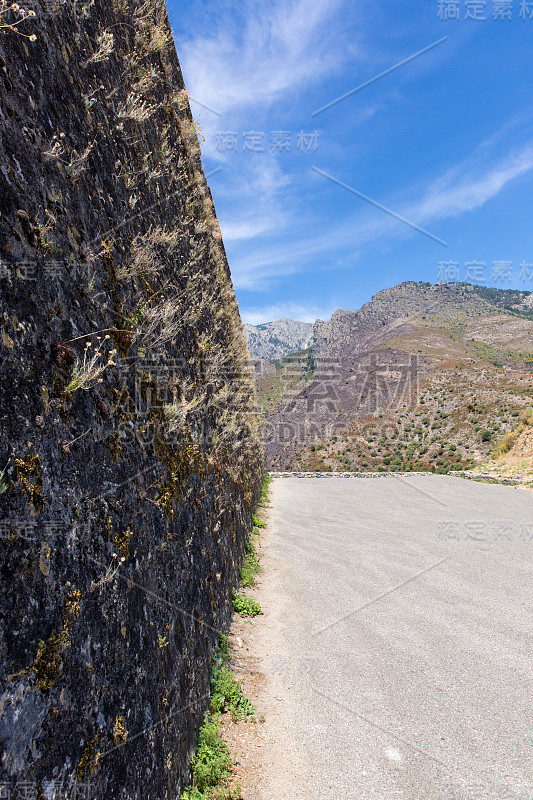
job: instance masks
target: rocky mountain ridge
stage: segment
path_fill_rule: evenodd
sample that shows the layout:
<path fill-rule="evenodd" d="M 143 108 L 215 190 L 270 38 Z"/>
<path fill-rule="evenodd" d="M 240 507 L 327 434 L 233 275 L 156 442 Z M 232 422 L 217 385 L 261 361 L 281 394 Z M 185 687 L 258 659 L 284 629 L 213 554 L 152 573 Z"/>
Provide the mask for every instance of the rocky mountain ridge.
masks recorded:
<path fill-rule="evenodd" d="M 275 321 L 258 325 L 244 324 L 244 333 L 248 348 L 252 357 L 256 358 L 274 360 L 296 351 L 305 349 L 311 346 L 313 339 L 313 323 L 309 323 L 282 318 Z"/>
<path fill-rule="evenodd" d="M 313 328 L 314 355 L 341 355 L 345 347 L 358 350 L 368 348 L 368 337 L 379 338 L 383 328 L 399 320 L 407 321 L 415 316 L 437 317 L 440 321 L 457 320 L 460 315 L 477 315 L 490 312 L 493 307 L 488 301 L 482 299 L 473 288 L 467 288 L 460 284 L 434 284 L 405 282 L 391 288 L 380 291 L 375 295 L 357 311 L 337 310 L 328 322 L 317 320 Z"/>
<path fill-rule="evenodd" d="M 529 319 L 533 318 L 533 292 L 522 290 L 504 290 L 457 282 L 431 284 L 426 282 L 407 281 L 377 293 L 358 310 L 337 309 L 329 320 L 325 321 L 319 319 L 311 324 L 285 318 L 258 325 L 244 324 L 245 337 L 252 358 L 276 360 L 289 354 L 312 347 L 315 355 L 341 353 L 344 343 L 350 343 L 351 348 L 366 347 L 366 336 L 379 333 L 380 329 L 391 322 L 415 316 L 424 316 L 444 322 L 454 323 L 464 316 L 476 316 L 504 311 Z"/>
<path fill-rule="evenodd" d="M 330 469 L 338 462 L 338 438 L 346 441 L 363 429 L 378 430 L 385 425 L 387 439 L 400 437 L 407 416 L 405 435 L 412 429 L 418 431 L 411 459 L 398 459 L 401 450 L 389 453 L 364 438 L 349 461 L 357 468 L 380 469 L 416 464 L 418 469 L 444 469 L 454 452 L 453 466 L 475 463 L 489 454 L 499 434 L 511 429 L 514 417 L 531 399 L 531 367 L 533 363 L 533 324 L 528 311 L 530 293 L 499 290 L 483 290 L 464 284 L 419 284 L 407 282 L 380 292 L 358 311 L 337 310 L 329 322 L 315 322 L 313 348 L 287 356 L 257 379 L 258 396 L 266 417 L 266 440 L 268 463 L 275 468 L 304 463 Z M 440 452 L 439 436 L 449 449 Z M 421 429 L 415 418 L 420 417 L 426 421 Z"/>

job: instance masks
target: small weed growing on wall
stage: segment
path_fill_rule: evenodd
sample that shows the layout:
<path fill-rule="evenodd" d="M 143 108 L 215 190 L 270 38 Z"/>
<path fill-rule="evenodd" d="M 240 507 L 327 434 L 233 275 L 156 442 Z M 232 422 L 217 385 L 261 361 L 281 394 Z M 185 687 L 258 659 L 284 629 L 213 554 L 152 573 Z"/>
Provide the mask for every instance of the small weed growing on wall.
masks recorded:
<path fill-rule="evenodd" d="M 27 10 L 19 6 L 19 4 L 10 2 L 10 0 L 0 0 L 0 31 L 4 33 L 10 32 L 15 33 L 34 42 L 38 37 L 34 34 L 24 34 L 17 26 L 29 18 L 35 18 L 37 13 L 33 10 Z"/>
<path fill-rule="evenodd" d="M 106 30 L 96 38 L 97 49 L 91 56 L 89 59 L 82 63 L 82 67 L 85 67 L 92 63 L 98 63 L 107 61 L 114 50 L 114 36 L 110 31 Z"/>
<path fill-rule="evenodd" d="M 105 342 L 111 338 L 107 334 L 103 341 L 98 336 L 96 346 L 89 342 L 85 346 L 82 358 L 76 360 L 70 380 L 66 387 L 66 392 L 73 393 L 79 389 L 87 390 L 93 385 L 102 381 L 101 377 L 105 370 L 110 366 L 115 365 L 116 350 L 114 349 L 105 354 L 104 350 Z"/>

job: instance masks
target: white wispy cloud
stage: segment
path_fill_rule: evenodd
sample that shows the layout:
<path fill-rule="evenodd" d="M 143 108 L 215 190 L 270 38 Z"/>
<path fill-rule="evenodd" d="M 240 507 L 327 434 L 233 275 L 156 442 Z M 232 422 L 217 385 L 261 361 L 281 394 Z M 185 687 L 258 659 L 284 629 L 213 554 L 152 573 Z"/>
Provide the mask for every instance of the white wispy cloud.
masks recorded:
<path fill-rule="evenodd" d="M 192 97 L 207 108 L 191 102 L 192 113 L 199 120 L 205 140 L 202 144 L 203 157 L 224 167 L 217 183 L 217 204 L 224 241 L 228 243 L 255 240 L 259 237 L 282 234 L 292 223 L 291 178 L 282 167 L 276 154 L 269 152 L 270 144 L 267 133 L 264 140 L 264 153 L 242 152 L 244 132 L 255 130 L 261 132 L 273 104 L 318 81 L 341 63 L 343 56 L 340 50 L 328 48 L 326 30 L 347 0 L 275 0 L 267 4 L 244 0 L 237 3 L 229 1 L 198 31 L 204 31 L 191 38 L 180 39 L 178 31 L 177 44 L 186 84 Z M 226 148 L 220 137 L 234 131 L 238 140 L 238 153 Z M 231 208 L 231 217 L 223 210 Z"/>
<path fill-rule="evenodd" d="M 254 158 L 253 163 L 240 164 L 234 168 L 227 166 L 221 176 L 223 186 L 219 195 L 229 202 L 233 211 L 232 216 L 229 220 L 222 215 L 220 221 L 224 241 L 228 242 L 237 240 L 252 239 L 274 232 L 279 235 L 289 223 L 290 215 L 287 214 L 286 204 L 281 202 L 281 198 L 291 183 L 290 175 L 284 174 L 278 162 L 269 154 Z"/>
<path fill-rule="evenodd" d="M 338 62 L 339 56 L 328 51 L 323 28 L 345 0 L 297 0 L 291 3 L 284 0 L 262 4 L 245 0 L 237 5 L 230 4 L 228 14 L 220 13 L 214 25 L 208 27 L 214 33 L 179 42 L 180 57 L 186 81 L 192 96 L 222 114 L 252 105 L 270 104 L 282 93 L 321 77 Z M 244 18 L 243 27 L 237 27 L 234 22 L 236 15 Z"/>
<path fill-rule="evenodd" d="M 478 164 L 472 166 L 467 162 L 448 171 L 433 184 L 422 201 L 412 206 L 408 211 L 420 221 L 427 221 L 450 218 L 466 212 L 472 211 L 482 206 L 498 194 L 512 180 L 530 171 L 533 167 L 533 144 L 531 141 L 498 159 L 492 159 L 492 163 Z"/>
<path fill-rule="evenodd" d="M 285 277 L 310 270 L 313 261 L 323 255 L 323 264 L 330 264 L 334 256 L 334 250 L 341 244 L 340 240 L 331 229 L 323 229 L 321 234 L 313 236 L 297 231 L 292 236 L 276 241 L 265 240 L 243 248 L 232 257 L 231 264 L 231 274 L 235 288 L 253 291 L 268 291 L 276 285 Z"/>
<path fill-rule="evenodd" d="M 380 210 L 367 206 L 363 200 L 346 193 L 347 207 L 357 209 L 347 213 L 343 220 L 326 228 L 320 224 L 309 224 L 304 232 L 300 229 L 294 231 L 294 235 L 272 243 L 260 243 L 232 261 L 232 273 L 236 287 L 251 290 L 267 291 L 287 276 L 306 271 L 322 257 L 324 268 L 332 268 L 341 254 L 353 248 L 352 255 L 342 261 L 351 268 L 364 263 L 364 250 L 378 245 L 382 248 L 392 247 L 396 241 L 421 234 Z M 500 193 L 513 180 L 533 170 L 533 142 L 517 147 L 503 156 L 487 152 L 484 143 L 465 161 L 447 170 L 440 176 L 430 182 L 420 199 L 407 201 L 397 197 L 373 197 L 398 214 L 446 239 L 445 231 L 439 223 L 479 209 Z M 317 232 L 309 236 L 309 229 Z M 324 179 L 317 175 L 317 182 Z M 346 191 L 339 187 L 338 192 Z"/>
<path fill-rule="evenodd" d="M 291 275 L 321 269 L 364 264 L 364 253 L 375 247 L 391 249 L 397 241 L 422 234 L 348 193 L 341 217 L 327 223 L 318 217 L 320 204 L 315 203 L 315 194 L 307 207 L 301 202 L 306 190 L 319 194 L 321 177 L 310 178 L 304 189 L 283 169 L 277 156 L 268 152 L 268 140 L 263 154 L 243 154 L 241 138 L 238 153 L 224 152 L 215 147 L 218 132 L 261 130 L 285 100 L 309 94 L 309 88 L 319 84 L 350 60 L 352 67 L 360 61 L 360 46 L 331 47 L 327 32 L 329 28 L 342 29 L 342 17 L 354 5 L 342 0 L 272 0 L 268 5 L 251 0 L 227 0 L 214 11 L 208 25 L 195 27 L 198 35 L 178 40 L 178 50 L 187 86 L 195 99 L 216 110 L 220 116 L 192 104 L 194 118 L 199 118 L 205 134 L 204 156 L 224 167 L 217 181 L 217 203 L 224 240 L 230 246 L 232 275 L 236 289 L 268 291 Z M 478 210 L 503 191 L 510 182 L 533 169 L 533 146 L 524 130 L 512 130 L 512 121 L 481 144 L 468 158 L 437 175 L 425 176 L 401 191 L 378 192 L 374 199 L 415 224 L 446 240 L 444 221 Z M 339 175 L 350 155 L 332 144 L 328 152 L 332 165 L 316 160 L 316 165 L 350 185 L 350 175 Z M 283 312 L 284 305 L 247 310 L 254 320 L 264 321 L 265 309 L 271 317 L 297 315 L 297 310 Z M 374 101 L 370 109 L 351 112 L 350 125 L 372 115 L 379 104 Z M 368 187 L 359 186 L 354 177 L 353 188 L 372 195 Z"/>

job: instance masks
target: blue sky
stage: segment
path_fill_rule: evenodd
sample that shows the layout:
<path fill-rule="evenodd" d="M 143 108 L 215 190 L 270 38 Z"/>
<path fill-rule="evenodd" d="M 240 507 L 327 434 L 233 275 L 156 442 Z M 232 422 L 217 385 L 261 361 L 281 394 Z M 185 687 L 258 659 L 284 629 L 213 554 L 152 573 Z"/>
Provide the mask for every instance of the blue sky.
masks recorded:
<path fill-rule="evenodd" d="M 264 2 L 257 0 L 166 0 L 193 114 L 203 132 L 202 157 L 209 178 L 243 320 L 256 324 L 285 316 L 304 320 L 327 319 L 336 308 L 357 309 L 376 292 L 405 280 L 467 279 L 485 285 L 533 290 L 533 1 L 517 0 L 388 0 L 292 0 Z M 368 85 L 319 113 L 315 112 L 370 80 Z M 408 61 L 379 79 L 373 79 L 403 61 Z"/>

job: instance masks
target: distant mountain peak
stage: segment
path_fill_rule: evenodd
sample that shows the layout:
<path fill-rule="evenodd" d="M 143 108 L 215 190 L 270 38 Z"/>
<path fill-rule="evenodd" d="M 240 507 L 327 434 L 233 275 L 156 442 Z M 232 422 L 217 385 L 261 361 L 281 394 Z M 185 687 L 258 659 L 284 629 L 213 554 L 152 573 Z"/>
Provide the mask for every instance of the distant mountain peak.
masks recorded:
<path fill-rule="evenodd" d="M 290 353 L 311 347 L 313 340 L 313 324 L 286 318 L 282 318 L 277 320 L 255 326 L 247 323 L 244 324 L 244 332 L 248 348 L 252 357 L 273 360 L 281 358 Z"/>
<path fill-rule="evenodd" d="M 368 335 L 381 332 L 384 327 L 396 321 L 417 316 L 437 317 L 441 323 L 445 319 L 456 321 L 465 315 L 476 316 L 503 310 L 533 320 L 533 293 L 525 290 L 499 289 L 474 285 L 462 282 L 440 282 L 433 284 L 426 282 L 405 281 L 394 286 L 379 291 L 358 310 L 337 309 L 327 321 L 318 319 L 314 324 L 283 318 L 256 326 L 245 324 L 244 329 L 247 342 L 252 357 L 275 360 L 297 351 L 313 347 L 316 355 L 342 351 L 345 346 L 356 350 L 364 346 Z"/>

